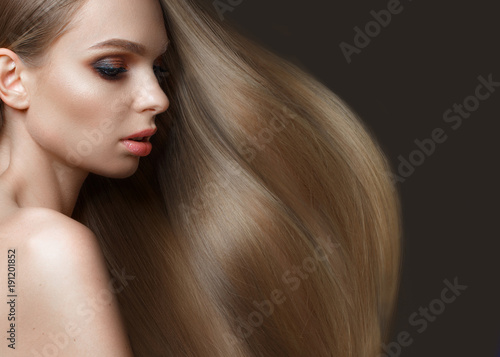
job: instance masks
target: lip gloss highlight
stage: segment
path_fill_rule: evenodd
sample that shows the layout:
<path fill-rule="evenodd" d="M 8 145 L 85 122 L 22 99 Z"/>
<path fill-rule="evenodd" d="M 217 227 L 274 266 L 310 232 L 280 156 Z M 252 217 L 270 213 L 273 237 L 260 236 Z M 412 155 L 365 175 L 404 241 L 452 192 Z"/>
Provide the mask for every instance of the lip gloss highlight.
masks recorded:
<path fill-rule="evenodd" d="M 152 145 L 151 143 L 147 141 L 143 142 L 139 142 L 131 140 L 121 140 L 121 141 L 124 145 L 128 151 L 134 155 L 142 157 L 148 156 L 151 152 L 152 150 Z"/>

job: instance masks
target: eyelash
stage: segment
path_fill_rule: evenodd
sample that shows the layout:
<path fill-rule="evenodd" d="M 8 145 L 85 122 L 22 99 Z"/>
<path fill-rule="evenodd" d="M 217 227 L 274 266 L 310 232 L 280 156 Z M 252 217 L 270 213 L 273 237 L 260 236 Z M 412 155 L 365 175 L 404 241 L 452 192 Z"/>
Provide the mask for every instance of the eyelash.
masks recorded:
<path fill-rule="evenodd" d="M 153 68 L 153 69 L 158 80 L 160 82 L 164 79 L 170 75 L 170 72 L 165 68 L 161 66 L 154 65 Z"/>
<path fill-rule="evenodd" d="M 99 74 L 100 74 L 106 79 L 111 80 L 115 80 L 119 79 L 118 74 L 127 72 L 127 69 L 121 67 L 101 66 L 97 66 L 99 67 L 95 67 Z"/>
<path fill-rule="evenodd" d="M 102 66 L 98 66 L 94 68 L 98 71 L 98 73 L 101 75 L 107 80 L 118 80 L 121 78 L 119 74 L 128 72 L 127 68 L 122 67 Z M 170 75 L 169 71 L 163 67 L 155 65 L 154 64 L 153 69 L 157 78 L 159 82 Z"/>

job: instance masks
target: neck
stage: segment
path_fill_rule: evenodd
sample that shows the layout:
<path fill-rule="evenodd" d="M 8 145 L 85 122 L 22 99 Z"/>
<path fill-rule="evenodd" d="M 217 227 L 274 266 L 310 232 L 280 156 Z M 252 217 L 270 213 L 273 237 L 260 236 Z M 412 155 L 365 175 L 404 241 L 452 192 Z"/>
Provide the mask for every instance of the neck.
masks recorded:
<path fill-rule="evenodd" d="M 10 197 L 19 208 L 34 207 L 40 207 L 52 209 L 71 217 L 78 197 L 79 191 L 89 173 L 79 168 L 71 167 L 66 163 L 48 152 L 34 141 L 32 137 L 20 125 L 16 128 L 6 126 L 0 129 L 0 185 L 8 192 Z"/>

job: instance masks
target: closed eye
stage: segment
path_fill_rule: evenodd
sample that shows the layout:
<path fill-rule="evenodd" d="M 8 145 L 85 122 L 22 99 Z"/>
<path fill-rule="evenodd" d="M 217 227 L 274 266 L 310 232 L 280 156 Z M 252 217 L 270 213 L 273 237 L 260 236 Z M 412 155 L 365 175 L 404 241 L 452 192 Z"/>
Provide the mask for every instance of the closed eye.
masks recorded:
<path fill-rule="evenodd" d="M 104 64 L 95 64 L 94 67 L 97 72 L 106 80 L 118 80 L 122 78 L 121 74 L 128 72 L 128 69 L 122 66 L 105 65 Z M 157 79 L 160 83 L 167 78 L 170 74 L 166 68 L 161 65 L 155 64 L 153 67 L 153 71 Z"/>
<path fill-rule="evenodd" d="M 101 67 L 96 67 L 96 69 L 100 75 L 101 75 L 106 79 L 111 80 L 115 80 L 119 79 L 119 75 L 128 71 L 127 69 L 122 67 L 118 67 L 100 66 Z"/>

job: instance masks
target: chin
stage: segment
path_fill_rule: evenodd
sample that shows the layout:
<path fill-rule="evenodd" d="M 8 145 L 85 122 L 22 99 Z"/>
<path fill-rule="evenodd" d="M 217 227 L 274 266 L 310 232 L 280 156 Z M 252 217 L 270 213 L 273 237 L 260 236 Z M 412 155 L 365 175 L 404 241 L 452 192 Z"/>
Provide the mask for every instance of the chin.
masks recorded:
<path fill-rule="evenodd" d="M 131 158 L 135 162 L 131 163 L 129 161 L 128 165 L 121 165 L 118 167 L 107 167 L 101 170 L 91 170 L 94 174 L 105 177 L 115 179 L 122 179 L 127 178 L 135 174 L 138 168 L 139 164 L 139 158 Z"/>

